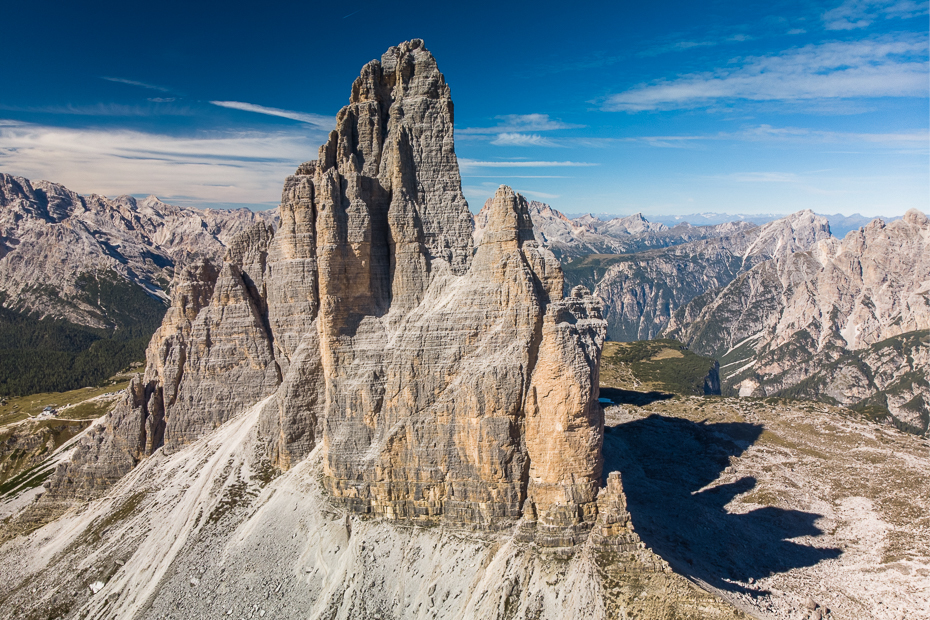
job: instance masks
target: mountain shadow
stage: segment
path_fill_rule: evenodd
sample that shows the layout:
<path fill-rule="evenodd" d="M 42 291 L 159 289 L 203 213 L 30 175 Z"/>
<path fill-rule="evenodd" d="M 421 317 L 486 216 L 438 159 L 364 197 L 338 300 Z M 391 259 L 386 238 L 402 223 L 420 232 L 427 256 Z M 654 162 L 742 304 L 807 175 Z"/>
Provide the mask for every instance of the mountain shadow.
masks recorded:
<path fill-rule="evenodd" d="M 716 479 L 730 463 L 730 457 L 742 454 L 762 433 L 762 426 L 746 423 L 706 424 L 652 414 L 648 418 L 608 427 L 604 445 L 605 472 L 620 470 L 633 524 L 643 541 L 681 573 L 697 578 L 718 589 L 757 594 L 727 580 L 746 581 L 835 558 L 841 554 L 840 549 L 815 547 L 791 542 L 791 538 L 823 534 L 815 522 L 823 515 L 768 506 L 745 514 L 729 514 L 724 508 L 734 497 L 755 487 L 756 479 L 749 477 L 701 491 Z"/>
<path fill-rule="evenodd" d="M 675 394 L 656 391 L 644 392 L 614 388 L 601 387 L 599 391 L 599 396 L 602 403 L 607 404 L 605 401 L 615 405 L 630 404 L 638 406 L 644 406 L 657 401 L 667 400 L 673 398 Z"/>

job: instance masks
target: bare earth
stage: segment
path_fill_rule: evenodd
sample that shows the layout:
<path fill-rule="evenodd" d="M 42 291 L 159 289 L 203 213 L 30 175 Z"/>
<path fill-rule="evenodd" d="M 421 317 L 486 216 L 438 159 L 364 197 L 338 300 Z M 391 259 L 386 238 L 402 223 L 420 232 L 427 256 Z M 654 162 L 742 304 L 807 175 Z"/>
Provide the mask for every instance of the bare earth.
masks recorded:
<path fill-rule="evenodd" d="M 805 618 L 803 603 L 808 596 L 835 618 L 913 619 L 930 617 L 930 441 L 858 419 L 848 410 L 810 402 L 751 399 L 678 397 L 641 406 L 621 405 L 608 407 L 605 452 L 608 470 L 621 469 L 633 523 L 644 542 L 680 572 L 716 591 L 725 599 L 761 618 Z"/>

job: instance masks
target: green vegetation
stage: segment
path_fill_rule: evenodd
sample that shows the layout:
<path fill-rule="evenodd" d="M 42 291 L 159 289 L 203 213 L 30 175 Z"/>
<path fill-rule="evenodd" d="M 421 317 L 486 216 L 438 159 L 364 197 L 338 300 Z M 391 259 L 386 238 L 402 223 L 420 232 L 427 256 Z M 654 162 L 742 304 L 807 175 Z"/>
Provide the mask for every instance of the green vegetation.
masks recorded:
<path fill-rule="evenodd" d="M 51 318 L 38 319 L 31 315 L 0 307 L 0 396 L 26 395 L 41 392 L 59 392 L 86 386 L 100 385 L 110 377 L 134 362 L 143 360 L 146 346 L 163 318 L 166 308 L 161 301 L 150 296 L 140 287 L 119 277 L 115 272 L 84 273 L 76 280 L 82 290 L 78 300 L 97 309 L 95 313 L 109 328 L 93 328 Z"/>
<path fill-rule="evenodd" d="M 19 474 L 0 485 L 0 498 L 11 497 L 29 489 L 37 487 L 46 481 L 55 470 L 55 465 L 50 463 L 47 460 Z"/>
<path fill-rule="evenodd" d="M 602 359 L 601 374 L 601 386 L 610 388 L 633 389 L 640 391 L 649 390 L 680 395 L 703 395 L 714 392 L 714 386 L 718 387 L 716 362 L 711 358 L 700 356 L 689 350 L 681 343 L 674 340 L 660 339 L 623 343 L 611 342 L 605 343 Z"/>
<path fill-rule="evenodd" d="M 58 411 L 55 417 L 67 419 L 86 419 L 99 417 L 108 411 L 113 402 L 83 402 L 107 393 L 121 391 L 129 385 L 129 378 L 123 375 L 116 375 L 99 387 L 85 388 L 63 392 L 33 394 L 28 396 L 4 398 L 0 403 L 0 427 L 40 414 L 47 405 L 57 409 L 69 404 L 80 403 L 77 406 Z"/>
<path fill-rule="evenodd" d="M 568 262 L 563 261 L 562 267 L 564 275 L 566 292 L 571 290 L 574 286 L 583 285 L 593 291 L 597 283 L 609 267 L 618 263 L 634 261 L 641 258 L 632 254 L 591 254 Z"/>

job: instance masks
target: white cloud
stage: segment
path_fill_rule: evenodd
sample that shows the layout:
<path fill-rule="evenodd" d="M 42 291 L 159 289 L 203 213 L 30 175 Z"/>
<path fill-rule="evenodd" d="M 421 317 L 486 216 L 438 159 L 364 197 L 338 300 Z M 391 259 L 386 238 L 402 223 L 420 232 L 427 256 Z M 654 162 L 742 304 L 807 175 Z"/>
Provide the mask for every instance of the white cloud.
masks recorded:
<path fill-rule="evenodd" d="M 33 179 L 44 179 L 60 183 L 80 193 L 97 193 L 110 196 L 122 194 L 153 194 L 183 204 L 219 203 L 268 206 L 278 203 L 284 178 L 293 172 L 299 163 L 314 156 L 317 147 L 325 138 L 325 134 L 316 130 L 268 133 L 252 132 L 230 132 L 181 137 L 125 130 L 72 129 L 0 120 L 0 170 Z"/>
<path fill-rule="evenodd" d="M 494 138 L 490 143 L 498 146 L 544 146 L 548 147 L 555 146 L 559 145 L 552 140 L 536 134 L 506 133 L 501 133 Z"/>
<path fill-rule="evenodd" d="M 926 60 L 927 37 L 910 37 L 898 40 L 886 38 L 848 42 L 832 42 L 789 50 L 778 55 L 747 57 L 733 67 L 640 85 L 608 98 L 602 106 L 606 110 L 635 112 L 645 110 L 690 108 L 705 106 L 719 100 L 738 99 L 754 101 L 793 101 L 838 98 L 901 96 L 923 97 L 927 96 L 928 64 Z"/>
<path fill-rule="evenodd" d="M 121 78 L 101 76 L 101 79 L 112 82 L 135 86 L 152 90 L 163 92 L 172 92 L 167 88 L 143 82 Z"/>
<path fill-rule="evenodd" d="M 297 112 L 242 102 L 228 101 L 210 101 L 211 104 L 221 107 L 286 118 L 313 125 L 328 130 L 333 128 L 335 124 L 335 118 L 317 114 Z"/>
<path fill-rule="evenodd" d="M 839 132 L 790 127 L 774 127 L 764 124 L 756 127 L 747 129 L 736 135 L 748 139 L 771 140 L 791 140 L 822 143 L 857 143 L 891 147 L 920 146 L 926 148 L 930 139 L 930 134 L 926 130 L 892 133 L 873 133 Z M 721 134 L 722 138 L 733 134 Z"/>
<path fill-rule="evenodd" d="M 525 115 L 502 115 L 494 117 L 500 122 L 496 127 L 474 128 L 467 128 L 455 129 L 458 134 L 496 134 L 514 132 L 525 132 L 548 131 L 577 128 L 583 127 L 583 125 L 569 124 L 558 120 L 552 119 L 547 114 L 529 114 Z"/>
<path fill-rule="evenodd" d="M 0 110 L 15 112 L 88 116 L 115 117 L 182 116 L 192 115 L 191 109 L 187 106 L 130 105 L 106 103 L 76 106 L 72 104 L 64 105 L 36 106 L 25 107 L 21 106 L 12 106 L 0 104 Z M 148 99 L 155 103 L 163 103 L 170 102 L 167 98 Z"/>
<path fill-rule="evenodd" d="M 464 158 L 459 158 L 458 162 L 462 170 L 478 168 L 502 168 L 515 167 L 519 168 L 528 167 L 587 167 L 600 165 L 596 163 L 591 163 L 567 161 L 528 161 L 522 160 L 500 161 L 481 161 Z"/>
<path fill-rule="evenodd" d="M 901 18 L 910 18 L 928 13 L 928 3 L 909 0 L 845 0 L 842 4 L 824 14 L 823 19 L 825 27 L 830 30 L 849 30 L 867 27 L 878 19 Z"/>

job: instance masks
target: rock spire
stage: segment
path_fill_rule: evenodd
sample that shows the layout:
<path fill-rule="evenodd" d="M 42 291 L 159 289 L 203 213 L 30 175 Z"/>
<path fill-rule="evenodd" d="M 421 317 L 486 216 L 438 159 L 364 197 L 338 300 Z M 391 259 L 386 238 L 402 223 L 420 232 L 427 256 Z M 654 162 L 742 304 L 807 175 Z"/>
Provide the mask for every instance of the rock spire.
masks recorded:
<path fill-rule="evenodd" d="M 390 48 L 380 59 L 365 65 L 318 159 L 304 164 L 285 182 L 277 232 L 260 223 L 231 242 L 222 267 L 203 261 L 187 267 L 174 284 L 171 309 L 149 346 L 146 373 L 111 419 L 79 452 L 72 465 L 60 468 L 54 484 L 92 496 L 94 489 L 76 469 L 111 458 L 122 465 L 107 481 L 156 449 L 175 450 L 207 434 L 249 406 L 271 396 L 261 414 L 258 439 L 274 466 L 290 469 L 318 445 L 323 451 L 323 482 L 332 500 L 352 512 L 413 521 L 439 521 L 464 528 L 501 529 L 523 518 L 522 535 L 546 546 L 568 546 L 582 540 L 595 522 L 602 467 L 603 413 L 597 401 L 599 359 L 606 328 L 596 299 L 580 286 L 564 299 L 560 262 L 536 242 L 526 199 L 503 185 L 487 208 L 487 225 L 475 248 L 471 216 L 463 196 L 453 141 L 453 108 L 449 87 L 421 40 Z"/>

